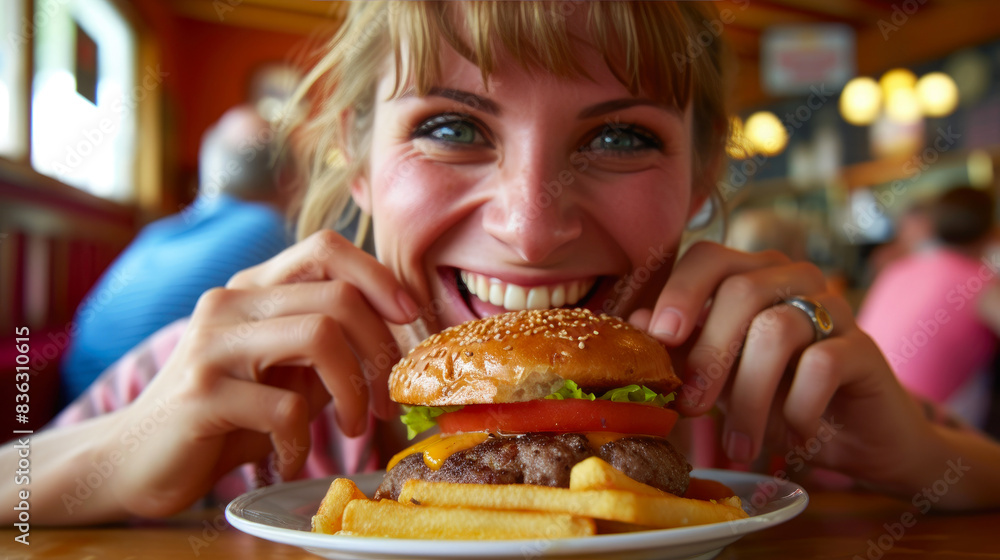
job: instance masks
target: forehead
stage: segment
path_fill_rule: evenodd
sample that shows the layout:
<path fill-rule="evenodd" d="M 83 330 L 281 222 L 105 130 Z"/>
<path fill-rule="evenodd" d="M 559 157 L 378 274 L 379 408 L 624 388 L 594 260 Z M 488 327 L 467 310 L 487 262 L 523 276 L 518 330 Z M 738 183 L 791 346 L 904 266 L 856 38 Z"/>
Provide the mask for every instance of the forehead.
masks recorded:
<path fill-rule="evenodd" d="M 677 63 L 668 54 L 682 48 L 687 25 L 679 10 L 668 3 L 634 4 L 595 2 L 532 2 L 434 3 L 414 2 L 399 8 L 397 21 L 390 27 L 395 81 L 393 95 L 411 87 L 421 96 L 444 79 L 461 76 L 468 81 L 467 72 L 478 71 L 484 89 L 493 81 L 502 81 L 504 73 L 519 68 L 541 78 L 585 78 L 596 83 L 617 84 L 632 95 L 649 97 L 679 109 L 686 106 L 690 92 L 692 70 L 690 62 Z"/>

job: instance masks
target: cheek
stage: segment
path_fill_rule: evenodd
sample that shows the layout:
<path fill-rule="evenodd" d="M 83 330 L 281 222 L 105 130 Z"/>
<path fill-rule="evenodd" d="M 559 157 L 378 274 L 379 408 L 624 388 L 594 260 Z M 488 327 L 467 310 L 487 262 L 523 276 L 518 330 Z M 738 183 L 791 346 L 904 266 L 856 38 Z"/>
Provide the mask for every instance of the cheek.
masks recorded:
<path fill-rule="evenodd" d="M 466 179 L 448 168 L 426 160 L 416 154 L 399 153 L 375 163 L 372 184 L 372 214 L 378 259 L 395 272 L 398 278 L 411 287 L 427 292 L 427 279 L 423 264 L 429 250 L 453 224 L 462 218 L 460 198 Z"/>
<path fill-rule="evenodd" d="M 647 182 L 637 181 L 617 185 L 620 195 L 613 197 L 606 197 L 601 204 L 603 211 L 601 215 L 602 227 L 611 234 L 632 263 L 634 269 L 648 265 L 651 256 L 660 263 L 672 262 L 686 226 L 691 197 L 690 187 L 683 179 L 676 181 L 657 181 Z"/>

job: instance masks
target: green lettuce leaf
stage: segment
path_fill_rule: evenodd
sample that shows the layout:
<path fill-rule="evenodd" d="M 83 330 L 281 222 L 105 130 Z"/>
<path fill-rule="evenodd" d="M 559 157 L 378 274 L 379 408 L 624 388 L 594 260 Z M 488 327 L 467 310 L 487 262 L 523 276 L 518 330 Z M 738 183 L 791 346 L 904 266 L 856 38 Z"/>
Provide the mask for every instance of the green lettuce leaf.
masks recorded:
<path fill-rule="evenodd" d="M 464 407 L 460 406 L 432 407 L 430 406 L 403 406 L 404 413 L 400 418 L 403 424 L 407 426 L 407 437 L 411 440 L 422 432 L 432 428 L 436 425 L 436 417 L 448 412 L 453 412 L 459 410 Z"/>
<path fill-rule="evenodd" d="M 566 380 L 561 388 L 544 398 L 549 399 L 559 400 L 570 399 L 596 400 L 596 396 L 592 393 L 586 393 L 574 382 L 570 380 Z"/>
<path fill-rule="evenodd" d="M 610 390 L 600 397 L 601 400 L 608 400 L 614 402 L 631 402 L 643 404 L 648 404 L 660 407 L 664 407 L 668 403 L 674 400 L 676 393 L 671 393 L 667 395 L 660 394 L 647 387 L 634 384 L 619 388 Z"/>

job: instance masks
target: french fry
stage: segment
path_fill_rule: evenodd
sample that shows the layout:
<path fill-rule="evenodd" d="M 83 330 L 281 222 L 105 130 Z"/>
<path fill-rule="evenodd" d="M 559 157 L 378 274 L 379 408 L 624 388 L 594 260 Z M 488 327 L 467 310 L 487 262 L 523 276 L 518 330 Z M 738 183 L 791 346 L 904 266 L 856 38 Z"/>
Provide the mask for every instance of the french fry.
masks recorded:
<path fill-rule="evenodd" d="M 668 493 L 633 479 L 615 468 L 601 458 L 594 456 L 581 461 L 572 467 L 570 475 L 570 490 L 623 490 L 653 496 L 661 496 L 668 495 Z"/>
<path fill-rule="evenodd" d="M 570 472 L 570 490 L 623 490 L 651 496 L 676 498 L 676 496 L 635 480 L 626 475 L 598 457 L 591 457 L 576 464 Z M 732 507 L 742 511 L 741 500 L 724 484 L 711 480 L 692 478 L 688 491 L 683 498 L 694 501 L 712 501 Z"/>
<path fill-rule="evenodd" d="M 334 534 L 341 530 L 342 518 L 346 507 L 351 500 L 367 500 L 367 498 L 350 479 L 338 478 L 331 483 L 325 496 L 321 503 L 316 515 L 311 520 L 312 532 L 327 534 Z"/>
<path fill-rule="evenodd" d="M 404 504 L 387 500 L 377 502 L 365 500 L 354 500 L 348 504 L 344 513 L 342 535 L 420 539 L 463 540 L 499 540 L 510 539 L 563 538 L 595 535 L 595 521 L 560 513 L 549 513 L 514 511 L 498 511 L 473 508 L 463 509 Z"/>
<path fill-rule="evenodd" d="M 557 512 L 580 516 L 662 528 L 698 525 L 745 518 L 747 514 L 741 509 L 730 505 L 683 498 L 671 495 L 653 496 L 620 490 L 577 490 L 520 484 L 495 485 L 430 482 L 410 480 L 403 487 L 399 500 L 404 503 L 414 500 L 418 503 L 430 506 L 457 507 Z"/>

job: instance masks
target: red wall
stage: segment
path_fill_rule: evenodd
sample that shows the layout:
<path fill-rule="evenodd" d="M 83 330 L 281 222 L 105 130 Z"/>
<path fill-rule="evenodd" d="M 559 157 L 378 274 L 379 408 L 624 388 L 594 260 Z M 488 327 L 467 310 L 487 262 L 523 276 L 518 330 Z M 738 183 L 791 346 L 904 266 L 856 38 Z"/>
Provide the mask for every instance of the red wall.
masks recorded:
<path fill-rule="evenodd" d="M 177 202 L 184 203 L 192 200 L 196 183 L 198 149 L 203 132 L 229 108 L 246 100 L 251 76 L 257 68 L 272 62 L 294 62 L 301 58 L 307 47 L 307 36 L 201 21 L 178 16 L 170 11 L 169 3 L 158 0 L 129 0 L 137 15 L 159 46 L 163 72 L 169 73 L 162 83 L 165 100 L 163 123 L 166 176 L 171 178 L 165 188 L 164 205 L 166 212 L 177 211 Z"/>

